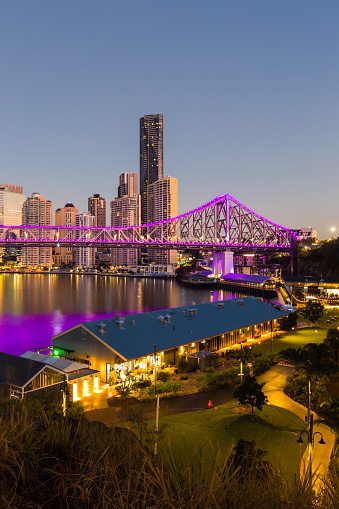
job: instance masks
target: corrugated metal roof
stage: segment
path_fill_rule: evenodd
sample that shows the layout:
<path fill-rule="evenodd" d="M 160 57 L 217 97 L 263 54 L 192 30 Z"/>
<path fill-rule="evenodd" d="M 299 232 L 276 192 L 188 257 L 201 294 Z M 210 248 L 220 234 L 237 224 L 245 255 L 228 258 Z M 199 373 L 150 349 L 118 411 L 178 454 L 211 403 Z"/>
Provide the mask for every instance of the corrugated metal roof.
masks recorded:
<path fill-rule="evenodd" d="M 236 281 L 245 282 L 262 283 L 274 278 L 271 277 L 273 276 L 267 276 L 255 275 L 245 274 L 229 273 L 227 274 L 222 276 L 222 279 Z"/>
<path fill-rule="evenodd" d="M 7 383 L 19 387 L 23 387 L 32 379 L 39 374 L 42 370 L 46 368 L 45 364 L 37 361 L 1 352 L 0 353 L 0 384 Z"/>
<path fill-rule="evenodd" d="M 157 351 L 161 351 L 214 336 L 288 315 L 288 312 L 278 310 L 269 304 L 253 297 L 245 297 L 241 299 L 234 299 L 204 304 L 200 304 L 130 315 L 122 317 L 123 324 L 119 325 L 119 319 L 114 318 L 103 320 L 88 322 L 80 324 L 125 359 L 132 359 L 153 353 L 155 343 Z M 67 331 L 57 335 L 52 339 L 58 339 L 58 345 L 63 348 L 63 336 Z M 104 324 L 104 334 L 100 332 L 101 324 Z M 188 312 L 192 308 L 196 309 L 196 314 Z"/>
<path fill-rule="evenodd" d="M 21 357 L 38 361 L 56 368 L 67 373 L 83 369 L 87 369 L 88 365 L 86 364 L 75 362 L 74 361 L 48 355 L 36 353 L 34 352 L 28 351 L 21 355 Z"/>

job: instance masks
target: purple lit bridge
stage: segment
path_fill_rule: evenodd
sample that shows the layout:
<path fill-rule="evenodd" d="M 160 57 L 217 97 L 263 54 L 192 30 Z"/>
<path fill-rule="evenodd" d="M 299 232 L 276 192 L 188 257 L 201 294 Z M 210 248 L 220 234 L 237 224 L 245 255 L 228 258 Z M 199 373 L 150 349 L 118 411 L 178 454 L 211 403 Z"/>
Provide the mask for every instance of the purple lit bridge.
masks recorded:
<path fill-rule="evenodd" d="M 262 217 L 240 203 L 229 194 L 225 194 L 198 208 L 174 218 L 156 223 L 121 228 L 105 227 L 107 228 L 64 226 L 42 226 L 28 225 L 6 226 L 0 227 L 0 247 L 17 246 L 44 246 L 57 247 L 61 246 L 124 247 L 138 248 L 143 247 L 151 247 L 182 250 L 187 249 L 204 249 L 208 251 L 223 251 L 262 250 L 288 251 L 292 248 L 294 236 L 289 229 L 279 225 Z"/>

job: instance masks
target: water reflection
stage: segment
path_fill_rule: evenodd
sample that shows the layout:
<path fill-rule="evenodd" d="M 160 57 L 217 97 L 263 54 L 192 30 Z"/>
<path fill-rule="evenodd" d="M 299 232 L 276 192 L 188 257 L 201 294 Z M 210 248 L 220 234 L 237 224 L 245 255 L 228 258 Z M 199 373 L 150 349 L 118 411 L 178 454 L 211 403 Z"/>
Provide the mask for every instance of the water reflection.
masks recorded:
<path fill-rule="evenodd" d="M 51 342 L 51 337 L 81 322 L 106 318 L 117 313 L 125 314 L 179 306 L 190 305 L 234 297 L 233 294 L 219 290 L 189 288 L 177 285 L 176 281 L 139 278 L 99 276 L 43 274 L 0 274 L 0 351 L 19 355 L 28 349 L 47 347 Z"/>

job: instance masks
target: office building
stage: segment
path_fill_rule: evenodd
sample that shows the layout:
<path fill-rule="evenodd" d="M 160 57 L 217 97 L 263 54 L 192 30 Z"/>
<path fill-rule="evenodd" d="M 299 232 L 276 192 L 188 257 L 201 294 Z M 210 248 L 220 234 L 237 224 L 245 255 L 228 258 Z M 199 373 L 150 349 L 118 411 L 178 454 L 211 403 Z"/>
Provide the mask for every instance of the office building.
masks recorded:
<path fill-rule="evenodd" d="M 22 223 L 22 209 L 25 199 L 22 186 L 12 185 L 14 184 L 0 184 L 0 232 L 2 225 L 8 226 L 21 225 Z M 16 260 L 20 257 L 21 249 L 10 247 L 8 248 L 0 248 L 0 260 L 4 257 Z M 18 231 L 14 231 L 12 235 L 19 234 L 19 229 Z"/>
<path fill-rule="evenodd" d="M 75 266 L 79 268 L 92 268 L 95 263 L 95 256 L 96 248 L 90 247 L 78 247 L 78 245 L 75 249 Z M 95 226 L 95 217 L 88 212 L 84 212 L 84 213 L 76 215 L 76 226 L 81 227 L 89 228 Z M 91 234 L 89 230 L 88 233 L 85 229 L 82 231 L 77 231 L 76 234 L 77 238 L 84 238 L 90 240 Z"/>
<path fill-rule="evenodd" d="M 22 223 L 25 224 L 35 226 L 47 226 L 52 224 L 52 201 L 44 199 L 44 196 L 39 193 L 35 192 L 24 202 L 22 212 Z M 43 267 L 52 268 L 52 247 L 22 247 L 22 262 L 24 266 L 35 267 Z M 48 230 L 43 230 L 43 234 L 45 238 L 49 238 L 52 233 Z M 38 238 L 40 234 L 40 230 L 35 230 L 34 233 Z"/>
<path fill-rule="evenodd" d="M 158 180 L 163 177 L 163 114 L 151 114 L 140 118 L 140 184 L 141 206 L 141 221 L 143 225 L 147 222 L 148 212 L 147 190 L 149 186 Z"/>
<path fill-rule="evenodd" d="M 177 216 L 178 212 L 178 180 L 170 176 L 165 176 L 148 186 L 147 198 L 148 204 L 148 213 L 147 222 L 151 223 L 163 221 Z M 149 248 L 148 251 L 148 260 L 154 263 L 163 265 L 176 264 L 178 257 L 176 250 L 156 249 Z M 168 237 L 174 236 L 176 232 L 167 231 L 166 233 Z"/>
<path fill-rule="evenodd" d="M 101 194 L 94 194 L 93 197 L 88 198 L 88 211 L 90 215 L 94 216 L 95 220 L 94 226 L 99 227 L 106 227 L 106 200 L 99 195 Z"/>
<path fill-rule="evenodd" d="M 124 173 L 119 176 L 118 198 L 110 202 L 111 216 L 111 226 L 115 228 L 139 225 L 141 220 L 140 217 L 141 212 L 140 201 L 140 196 L 137 192 L 137 173 Z M 136 266 L 138 263 L 138 250 L 136 249 L 119 247 L 119 248 L 112 248 L 112 257 L 111 261 L 113 266 L 125 265 L 132 266 Z"/>
<path fill-rule="evenodd" d="M 127 172 L 120 174 L 119 179 L 118 194 L 118 198 L 122 198 L 126 196 L 132 196 L 132 197 L 138 194 L 138 173 L 128 172 Z"/>
<path fill-rule="evenodd" d="M 78 213 L 78 209 L 76 209 L 72 203 L 68 202 L 63 208 L 58 208 L 55 212 L 55 226 L 76 226 L 76 216 Z M 67 265 L 69 266 L 73 266 L 75 261 L 75 247 L 69 246 L 65 247 L 59 246 L 54 249 L 53 260 L 53 265 L 59 267 Z M 71 232 L 60 230 L 59 233 L 59 239 L 63 239 L 68 238 Z"/>

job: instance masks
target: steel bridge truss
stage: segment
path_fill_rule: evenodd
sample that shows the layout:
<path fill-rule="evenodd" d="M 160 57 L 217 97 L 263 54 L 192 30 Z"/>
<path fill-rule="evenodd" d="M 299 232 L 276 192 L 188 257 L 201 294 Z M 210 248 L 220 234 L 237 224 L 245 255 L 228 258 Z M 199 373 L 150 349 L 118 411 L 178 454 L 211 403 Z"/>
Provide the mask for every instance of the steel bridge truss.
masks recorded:
<path fill-rule="evenodd" d="M 60 246 L 127 247 L 151 247 L 180 249 L 187 248 L 197 249 L 220 250 L 228 248 L 250 248 L 279 249 L 286 250 L 290 248 L 294 235 L 286 228 L 278 225 L 260 216 L 240 203 L 227 193 L 194 210 L 174 218 L 157 223 L 120 228 L 107 228 L 63 226 L 0 226 L 0 246 L 49 246 L 56 247 Z"/>

